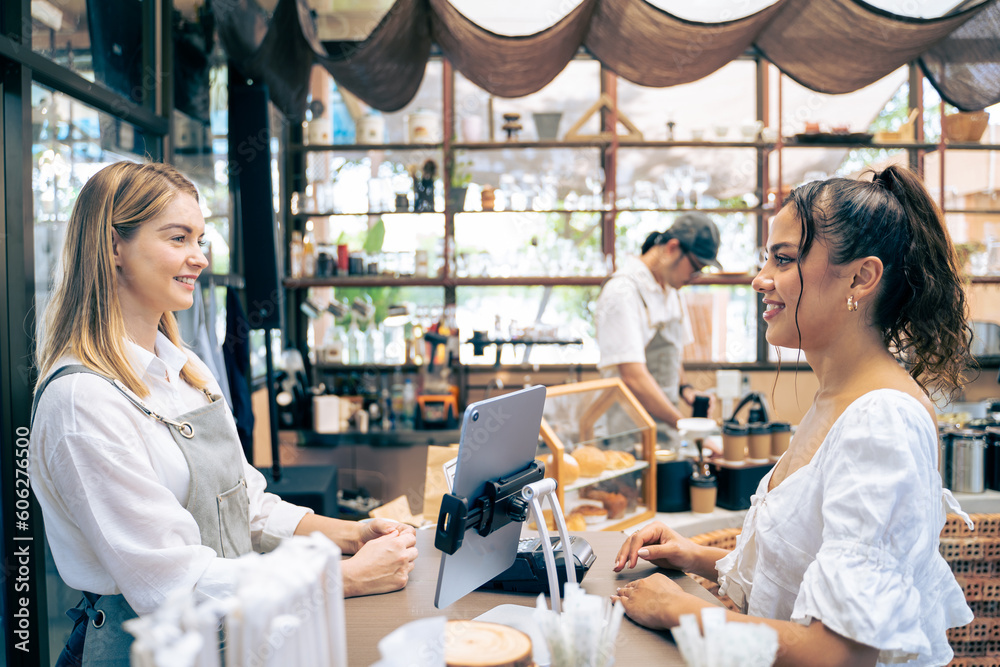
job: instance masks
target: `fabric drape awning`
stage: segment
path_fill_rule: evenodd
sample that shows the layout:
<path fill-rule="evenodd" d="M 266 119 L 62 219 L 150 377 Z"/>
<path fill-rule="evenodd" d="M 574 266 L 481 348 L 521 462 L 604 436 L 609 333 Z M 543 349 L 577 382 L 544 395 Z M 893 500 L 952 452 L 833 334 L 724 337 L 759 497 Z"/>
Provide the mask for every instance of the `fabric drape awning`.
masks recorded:
<path fill-rule="evenodd" d="M 520 37 L 498 35 L 479 26 L 464 16 L 447 0 L 430 0 L 432 33 L 434 40 L 456 68 L 470 80 L 495 95 L 502 97 L 517 97 L 539 90 L 554 79 L 576 53 L 587 32 L 593 10 L 599 0 L 584 0 L 553 26 L 537 34 Z"/>
<path fill-rule="evenodd" d="M 974 18 L 960 26 L 935 46 L 921 56 L 920 63 L 925 74 L 946 101 L 965 111 L 978 110 L 1000 102 L 998 87 L 1000 80 L 1000 3 L 992 3 Z"/>
<path fill-rule="evenodd" d="M 765 56 L 787 75 L 809 88 L 824 93 L 846 93 L 864 87 L 917 57 L 975 15 L 984 5 L 940 19 L 906 20 L 880 12 L 866 4 L 852 0 L 786 0 L 782 8 L 757 36 L 756 44 Z"/>
<path fill-rule="evenodd" d="M 749 17 L 727 22 L 713 24 L 693 23 L 676 18 L 643 0 L 602 0 L 598 4 L 585 45 L 604 65 L 629 81 L 651 87 L 663 87 L 691 82 L 710 74 L 746 51 L 760 31 L 785 3 L 781 0 Z"/>
<path fill-rule="evenodd" d="M 433 40 L 461 73 L 494 96 L 517 97 L 536 92 L 552 80 L 583 45 L 608 68 L 631 82 L 655 88 L 692 82 L 713 72 L 754 46 L 782 71 L 808 88 L 829 94 L 856 91 L 916 58 L 944 98 L 961 109 L 974 110 L 1000 102 L 1000 0 L 985 0 L 945 17 L 924 19 L 893 15 L 858 0 L 778 0 L 749 16 L 717 23 L 699 23 L 678 18 L 647 0 L 582 0 L 551 26 L 533 35 L 509 36 L 491 32 L 466 17 L 448 0 L 397 0 L 365 40 L 358 42 L 320 42 L 307 0 L 280 0 L 270 16 L 252 0 L 212 3 L 221 39 L 230 56 L 246 74 L 261 78 L 270 85 L 272 98 L 288 116 L 302 117 L 310 67 L 320 62 L 342 86 L 376 109 L 392 112 L 405 106 L 417 92 Z"/>

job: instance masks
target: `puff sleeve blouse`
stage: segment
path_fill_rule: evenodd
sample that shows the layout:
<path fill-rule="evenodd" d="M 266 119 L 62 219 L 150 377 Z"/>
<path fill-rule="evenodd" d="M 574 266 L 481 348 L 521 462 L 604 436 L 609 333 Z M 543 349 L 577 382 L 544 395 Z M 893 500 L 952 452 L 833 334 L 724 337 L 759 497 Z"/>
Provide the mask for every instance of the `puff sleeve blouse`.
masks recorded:
<path fill-rule="evenodd" d="M 896 390 L 880 389 L 858 398 L 840 415 L 810 462 L 787 477 L 779 486 L 768 492 L 771 473 L 766 474 L 752 499 L 736 549 L 716 564 L 721 591 L 750 615 L 809 624 L 814 618 L 842 636 L 879 649 L 878 664 L 946 665 L 952 657 L 945 630 L 971 622 L 973 616 L 953 575 L 937 548 L 945 517 L 941 479 L 937 470 L 938 448 L 937 428 L 923 406 L 912 397 Z"/>

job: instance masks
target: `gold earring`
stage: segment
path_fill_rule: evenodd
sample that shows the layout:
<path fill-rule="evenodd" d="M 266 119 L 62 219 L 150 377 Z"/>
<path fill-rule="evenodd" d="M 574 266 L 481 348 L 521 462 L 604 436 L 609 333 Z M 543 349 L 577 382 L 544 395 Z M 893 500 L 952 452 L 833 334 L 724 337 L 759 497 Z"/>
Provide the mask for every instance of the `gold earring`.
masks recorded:
<path fill-rule="evenodd" d="M 853 295 L 849 295 L 847 299 L 847 310 L 851 312 L 857 311 L 860 304 L 856 302 Z"/>

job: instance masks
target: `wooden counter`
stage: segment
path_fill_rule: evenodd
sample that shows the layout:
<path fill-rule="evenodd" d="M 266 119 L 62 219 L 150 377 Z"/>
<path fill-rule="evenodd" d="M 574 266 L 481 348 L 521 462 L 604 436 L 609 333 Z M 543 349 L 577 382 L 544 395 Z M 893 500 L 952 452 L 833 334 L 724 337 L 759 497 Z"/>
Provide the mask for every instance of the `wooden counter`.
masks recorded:
<path fill-rule="evenodd" d="M 350 667 L 368 667 L 379 660 L 378 641 L 395 629 L 417 618 L 443 615 L 452 620 L 472 619 L 500 604 L 513 604 L 534 607 L 535 595 L 500 592 L 473 592 L 444 610 L 438 610 L 433 606 L 440 558 L 440 552 L 433 547 L 433 530 L 422 530 L 417 532 L 420 555 L 406 589 L 394 593 L 345 600 L 346 626 L 348 642 L 348 659 Z M 588 593 L 609 596 L 624 583 L 643 577 L 659 570 L 641 561 L 636 569 L 617 574 L 612 571 L 613 560 L 625 538 L 621 533 L 596 531 L 576 534 L 583 536 L 592 546 L 597 559 L 582 583 Z M 666 667 L 685 665 L 668 633 L 648 630 L 625 618 L 617 642 L 616 665 L 654 664 Z M 662 571 L 677 581 L 683 589 L 709 601 L 716 602 L 715 598 L 690 578 L 681 573 Z"/>

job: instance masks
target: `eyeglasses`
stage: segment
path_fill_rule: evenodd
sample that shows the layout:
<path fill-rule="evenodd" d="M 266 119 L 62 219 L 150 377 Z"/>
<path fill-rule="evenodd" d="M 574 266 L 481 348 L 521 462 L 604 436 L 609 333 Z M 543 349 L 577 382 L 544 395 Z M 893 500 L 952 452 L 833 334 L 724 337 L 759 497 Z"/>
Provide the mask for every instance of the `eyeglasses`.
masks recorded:
<path fill-rule="evenodd" d="M 707 264 L 702 263 L 694 256 L 689 252 L 685 250 L 683 253 L 687 257 L 693 268 L 693 273 L 702 273 L 707 266 Z"/>

